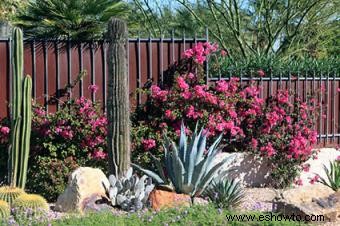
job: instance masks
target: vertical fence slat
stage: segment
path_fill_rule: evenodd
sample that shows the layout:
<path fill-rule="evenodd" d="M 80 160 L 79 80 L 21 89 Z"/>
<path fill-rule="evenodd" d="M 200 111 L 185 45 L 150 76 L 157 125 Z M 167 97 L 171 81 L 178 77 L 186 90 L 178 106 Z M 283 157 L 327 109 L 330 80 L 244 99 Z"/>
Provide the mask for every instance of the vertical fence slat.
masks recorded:
<path fill-rule="evenodd" d="M 32 88 L 33 98 L 36 98 L 36 48 L 35 41 L 34 39 L 31 43 L 32 55 Z"/>
<path fill-rule="evenodd" d="M 149 63 L 149 68 L 148 79 L 152 79 L 152 40 L 150 35 L 149 37 L 149 41 L 148 39 L 149 47 L 149 61 L 148 59 Z"/>
<path fill-rule="evenodd" d="M 209 57 L 207 57 L 206 60 L 205 68 L 206 76 L 206 84 L 208 84 L 209 80 Z M 205 32 L 206 34 L 206 42 L 209 42 L 209 31 L 207 27 Z"/>
<path fill-rule="evenodd" d="M 90 47 L 90 51 L 91 67 L 91 85 L 96 85 L 96 80 L 95 82 L 96 77 L 94 76 L 96 76 L 95 71 L 95 60 L 94 49 L 95 47 L 93 42 L 91 40 Z M 91 97 L 92 101 L 95 101 L 96 99 L 95 92 L 91 92 Z"/>
<path fill-rule="evenodd" d="M 138 73 L 137 82 L 137 87 L 140 88 L 141 88 L 141 44 L 140 37 L 138 34 L 137 46 L 138 44 L 137 53 L 138 57 L 137 62 L 137 69 Z M 141 97 L 140 92 L 137 92 L 137 105 L 139 106 L 141 103 Z"/>
<path fill-rule="evenodd" d="M 164 77 L 163 72 L 163 34 L 161 34 L 160 43 L 160 67 L 161 76 L 161 80 L 160 83 L 162 87 L 164 79 L 163 75 Z"/>
<path fill-rule="evenodd" d="M 82 49 L 83 44 L 81 42 L 78 47 L 79 64 L 79 71 L 82 72 L 83 70 L 83 47 Z M 83 95 L 83 80 L 82 78 L 79 82 L 79 96 L 82 97 Z"/>
<path fill-rule="evenodd" d="M 324 101 L 327 101 L 326 106 L 326 116 L 325 121 L 326 129 L 325 134 L 326 132 L 326 145 L 329 141 L 329 124 L 328 120 L 329 114 L 329 70 L 327 73 L 326 90 L 326 100 Z"/>
<path fill-rule="evenodd" d="M 101 49 L 102 47 L 102 70 L 103 70 L 102 74 L 103 82 L 102 86 L 103 94 L 103 108 L 104 112 L 106 112 L 107 100 L 107 65 L 106 48 L 106 44 L 104 40 L 102 43 Z M 127 45 L 128 47 L 129 49 L 129 45 Z M 129 54 L 129 50 L 128 48 L 128 52 Z"/>
<path fill-rule="evenodd" d="M 332 90 L 332 119 L 333 123 L 332 128 L 333 132 L 332 130 L 332 141 L 334 144 L 335 140 L 335 136 L 336 132 L 335 127 L 336 127 L 335 120 L 335 94 L 336 96 L 335 87 L 335 77 L 337 76 L 333 75 Z"/>
<path fill-rule="evenodd" d="M 59 66 L 60 68 L 59 57 L 59 48 L 58 41 L 55 41 L 54 44 L 55 53 L 56 67 L 56 96 L 59 100 L 60 96 L 60 71 Z M 58 111 L 59 109 L 59 102 L 57 99 L 56 103 L 56 107 Z"/>
<path fill-rule="evenodd" d="M 72 81 L 71 80 L 72 59 L 71 52 L 71 42 L 69 38 L 67 41 L 67 60 L 68 64 L 67 71 L 67 76 L 68 86 L 70 86 Z M 69 87 L 68 92 L 70 97 L 72 97 L 72 91 Z"/>
<path fill-rule="evenodd" d="M 49 97 L 48 92 L 48 58 L 46 45 L 46 41 L 44 41 L 43 44 L 43 48 L 44 64 L 44 105 L 47 112 L 48 110 L 48 101 Z"/>

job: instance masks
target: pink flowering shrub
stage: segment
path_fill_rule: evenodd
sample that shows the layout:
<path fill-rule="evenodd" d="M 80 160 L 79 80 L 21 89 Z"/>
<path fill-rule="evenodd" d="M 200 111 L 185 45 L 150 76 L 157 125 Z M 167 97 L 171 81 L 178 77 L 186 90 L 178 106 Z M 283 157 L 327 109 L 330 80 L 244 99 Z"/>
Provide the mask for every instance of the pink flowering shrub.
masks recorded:
<path fill-rule="evenodd" d="M 8 148 L 7 150 L 8 144 L 10 133 L 9 122 L 6 120 L 0 120 L 0 186 L 6 182 L 6 178 L 8 157 Z"/>
<path fill-rule="evenodd" d="M 69 172 L 73 170 L 75 166 L 91 166 L 100 167 L 105 169 L 107 166 L 106 138 L 107 130 L 107 117 L 101 113 L 99 106 L 88 99 L 82 97 L 76 100 L 71 99 L 61 105 L 59 110 L 55 113 L 46 113 L 40 106 L 34 106 L 33 110 L 34 114 L 33 118 L 30 160 L 33 166 L 29 168 L 29 178 L 27 186 L 30 190 L 37 192 L 50 200 L 54 200 L 63 189 L 59 189 L 51 193 L 50 187 L 54 187 L 64 188 L 67 181 L 68 174 L 63 174 L 61 178 L 53 177 L 45 178 L 49 168 L 61 167 L 65 166 L 67 168 L 59 169 L 62 172 Z M 68 159 L 68 164 L 59 164 L 63 160 Z M 36 178 L 44 178 L 45 182 L 41 180 Z M 53 184 L 47 184 L 48 181 Z"/>
<path fill-rule="evenodd" d="M 315 124 L 314 105 L 313 100 L 306 103 L 297 97 L 292 105 L 289 100 L 291 94 L 284 90 L 280 90 L 276 95 L 265 100 L 259 97 L 259 87 L 252 83 L 246 86 L 241 86 L 238 78 L 232 78 L 228 81 L 221 80 L 213 84 L 206 85 L 202 79 L 202 69 L 205 59 L 213 56 L 222 57 L 221 51 L 219 51 L 217 45 L 206 44 L 201 43 L 183 53 L 185 59 L 175 64 L 177 68 L 173 68 L 172 83 L 162 87 L 154 84 L 147 90 L 148 98 L 145 104 L 136 110 L 133 119 L 133 126 L 132 133 L 134 144 L 133 160 L 145 165 L 151 164 L 147 152 L 157 156 L 162 156 L 162 135 L 165 131 L 168 136 L 174 140 L 178 139 L 181 121 L 184 120 L 187 126 L 186 131 L 189 135 L 197 123 L 205 127 L 208 134 L 208 143 L 219 134 L 223 133 L 223 151 L 245 151 L 254 153 L 260 157 L 269 159 L 274 187 L 285 187 L 292 183 L 302 168 L 301 164 L 315 154 L 312 150 L 312 146 L 316 141 L 317 132 L 313 130 Z M 264 73 L 260 70 L 259 74 Z"/>

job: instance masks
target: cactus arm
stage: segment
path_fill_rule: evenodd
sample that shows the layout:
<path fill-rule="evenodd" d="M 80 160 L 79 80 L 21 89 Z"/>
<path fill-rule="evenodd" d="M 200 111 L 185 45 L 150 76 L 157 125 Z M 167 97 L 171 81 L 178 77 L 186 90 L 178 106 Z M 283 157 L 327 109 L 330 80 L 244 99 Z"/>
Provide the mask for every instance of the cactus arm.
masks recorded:
<path fill-rule="evenodd" d="M 24 188 L 25 186 L 27 175 L 28 160 L 30 148 L 31 127 L 32 111 L 32 104 L 31 100 L 32 96 L 32 80 L 31 78 L 28 74 L 24 79 L 23 99 L 22 126 L 22 134 L 21 138 L 22 140 L 20 154 L 20 164 L 19 179 L 18 184 L 20 188 Z"/>

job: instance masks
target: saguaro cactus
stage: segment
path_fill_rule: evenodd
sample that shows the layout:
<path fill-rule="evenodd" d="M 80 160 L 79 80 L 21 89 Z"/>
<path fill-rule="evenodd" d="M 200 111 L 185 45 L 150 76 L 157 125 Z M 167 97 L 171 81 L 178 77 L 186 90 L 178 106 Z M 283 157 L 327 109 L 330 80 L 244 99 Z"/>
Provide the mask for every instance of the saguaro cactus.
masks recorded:
<path fill-rule="evenodd" d="M 127 65 L 127 50 L 126 50 L 128 38 L 127 31 L 127 26 L 124 21 L 117 19 L 111 19 L 108 26 L 109 51 L 108 52 L 109 72 L 108 95 L 107 111 L 109 123 L 108 128 L 109 161 L 110 173 L 115 175 L 118 178 L 124 175 L 130 167 L 130 126 L 129 103 L 129 90 L 128 85 L 129 83 Z"/>
<path fill-rule="evenodd" d="M 28 75 L 23 78 L 23 37 L 21 29 L 17 28 L 13 28 L 13 64 L 12 95 L 11 112 L 12 116 L 11 121 L 11 137 L 9 149 L 9 182 L 11 186 L 16 186 L 24 188 L 26 180 L 28 158 L 30 145 L 31 123 L 31 99 L 32 81 L 30 76 Z"/>

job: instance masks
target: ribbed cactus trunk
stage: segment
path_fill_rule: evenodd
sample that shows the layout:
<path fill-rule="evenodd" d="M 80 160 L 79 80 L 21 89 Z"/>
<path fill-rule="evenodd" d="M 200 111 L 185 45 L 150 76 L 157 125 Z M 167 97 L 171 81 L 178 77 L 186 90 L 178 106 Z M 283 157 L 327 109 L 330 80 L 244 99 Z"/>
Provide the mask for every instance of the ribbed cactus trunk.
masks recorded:
<path fill-rule="evenodd" d="M 16 186 L 17 184 L 18 165 L 19 161 L 20 140 L 18 139 L 21 135 L 20 131 L 21 123 L 21 117 L 22 95 L 22 86 L 23 64 L 23 38 L 22 31 L 17 28 L 13 28 L 13 43 L 12 48 L 13 52 L 12 67 L 13 65 L 12 84 L 12 95 L 11 112 L 12 116 L 11 121 L 11 142 L 10 146 L 9 175 L 9 181 L 11 186 Z"/>
<path fill-rule="evenodd" d="M 9 163 L 8 165 L 9 169 L 9 173 L 8 177 L 10 186 L 17 186 L 21 188 L 25 188 L 29 152 L 30 146 L 31 122 L 32 115 L 31 110 L 32 106 L 31 103 L 32 81 L 30 76 L 25 76 L 23 79 L 23 38 L 22 31 L 18 28 L 13 28 L 13 58 L 12 62 L 13 69 L 12 84 L 11 121 L 11 135 L 9 149 Z"/>
<path fill-rule="evenodd" d="M 109 70 L 108 93 L 107 111 L 109 123 L 108 128 L 109 161 L 110 173 L 115 175 L 119 178 L 126 173 L 130 166 L 130 125 L 129 102 L 129 84 L 127 58 L 127 40 L 128 42 L 127 26 L 124 21 L 117 19 L 111 19 L 108 28 L 108 38 L 110 41 L 108 54 Z"/>

